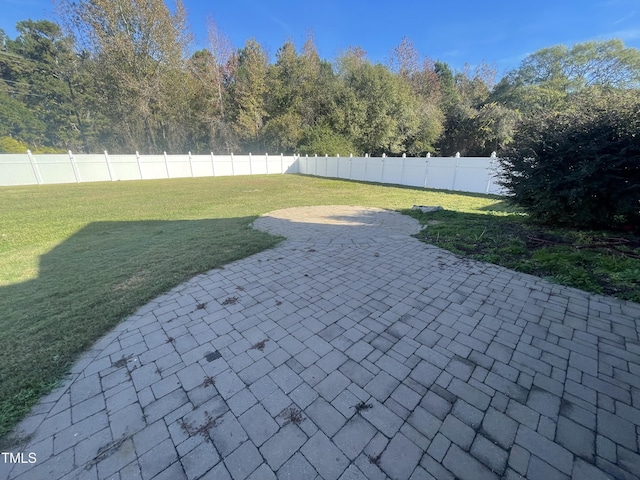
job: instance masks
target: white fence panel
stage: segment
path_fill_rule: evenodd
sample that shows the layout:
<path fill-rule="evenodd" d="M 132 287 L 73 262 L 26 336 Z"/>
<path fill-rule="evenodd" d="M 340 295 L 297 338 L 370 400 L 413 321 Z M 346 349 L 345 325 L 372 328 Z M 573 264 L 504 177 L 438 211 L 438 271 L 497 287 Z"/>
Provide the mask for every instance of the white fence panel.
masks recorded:
<path fill-rule="evenodd" d="M 213 176 L 213 171 L 212 160 L 210 155 L 194 155 L 191 157 L 191 161 L 192 177 L 204 177 Z"/>
<path fill-rule="evenodd" d="M 349 179 L 351 175 L 352 162 L 353 158 L 340 158 L 338 162 L 337 167 L 336 178 Z"/>
<path fill-rule="evenodd" d="M 326 176 L 336 178 L 338 175 L 338 165 L 343 159 L 339 157 L 326 157 Z"/>
<path fill-rule="evenodd" d="M 111 164 L 114 176 L 114 180 L 138 180 L 142 179 L 140 169 L 137 161 L 135 155 L 113 155 L 109 154 L 109 160 Z"/>
<path fill-rule="evenodd" d="M 412 157 L 410 158 L 402 158 L 404 164 L 401 183 L 405 185 L 417 187 L 425 187 L 425 177 L 427 174 L 427 158 Z"/>
<path fill-rule="evenodd" d="M 266 166 L 266 170 L 265 173 L 271 174 L 280 173 L 284 173 L 286 168 L 284 161 L 284 157 L 280 155 L 267 155 L 259 157 L 259 161 L 264 162 Z"/>
<path fill-rule="evenodd" d="M 147 155 L 143 156 L 140 156 L 138 160 L 140 164 L 141 178 L 144 179 L 160 179 L 167 178 L 167 166 L 163 155 Z"/>
<path fill-rule="evenodd" d="M 324 177 L 330 176 L 327 173 L 327 165 L 328 157 L 318 157 L 315 164 L 316 168 L 316 175 Z"/>
<path fill-rule="evenodd" d="M 79 181 L 86 182 L 107 181 L 111 180 L 109 171 L 104 155 L 80 154 L 82 155 L 73 155 L 79 177 Z"/>
<path fill-rule="evenodd" d="M 249 159 L 250 165 L 250 174 L 267 174 L 268 170 L 265 155 L 251 155 Z"/>
<path fill-rule="evenodd" d="M 387 159 L 383 158 L 370 158 L 368 162 L 366 162 L 365 175 L 365 180 L 371 182 L 380 182 L 382 178 L 383 168 L 383 162 Z"/>
<path fill-rule="evenodd" d="M 68 154 L 49 154 L 45 155 L 31 155 L 44 183 L 52 184 L 63 183 L 74 183 L 78 181 Z"/>
<path fill-rule="evenodd" d="M 193 177 L 193 169 L 191 157 L 190 155 L 167 155 L 167 160 L 168 172 L 165 166 L 165 173 L 163 178 L 186 178 Z"/>
<path fill-rule="evenodd" d="M 4 154 L 0 156 L 0 171 L 1 175 L 0 186 L 37 184 L 38 182 L 34 170 L 28 157 L 26 154 Z"/>
<path fill-rule="evenodd" d="M 309 157 L 307 165 L 307 171 L 309 174 L 318 175 L 317 169 L 317 165 L 319 160 L 318 157 L 313 156 L 315 157 Z"/>
<path fill-rule="evenodd" d="M 233 158 L 234 175 L 248 175 L 252 174 L 251 169 L 250 157 L 247 155 L 237 155 L 239 156 L 234 155 Z"/>
<path fill-rule="evenodd" d="M 396 184 L 402 184 L 403 168 L 403 161 L 407 159 L 392 157 L 390 158 L 384 158 L 384 166 L 381 183 Z"/>
<path fill-rule="evenodd" d="M 476 192 L 486 192 L 488 182 L 490 173 L 491 159 L 483 158 L 470 158 L 457 158 L 457 163 L 454 190 Z"/>
<path fill-rule="evenodd" d="M 213 164 L 214 176 L 230 176 L 234 175 L 234 169 L 232 157 L 231 155 L 215 155 L 214 157 Z"/>
<path fill-rule="evenodd" d="M 351 179 L 354 180 L 366 181 L 366 173 L 367 163 L 369 160 L 369 158 L 361 157 L 353 157 L 351 164 Z"/>
<path fill-rule="evenodd" d="M 298 161 L 298 172 L 301 174 L 308 174 L 308 164 L 309 158 L 305 154 L 305 157 L 300 157 Z"/>
<path fill-rule="evenodd" d="M 456 158 L 429 158 L 428 162 L 427 181 L 426 185 L 428 188 L 453 190 L 456 174 Z"/>

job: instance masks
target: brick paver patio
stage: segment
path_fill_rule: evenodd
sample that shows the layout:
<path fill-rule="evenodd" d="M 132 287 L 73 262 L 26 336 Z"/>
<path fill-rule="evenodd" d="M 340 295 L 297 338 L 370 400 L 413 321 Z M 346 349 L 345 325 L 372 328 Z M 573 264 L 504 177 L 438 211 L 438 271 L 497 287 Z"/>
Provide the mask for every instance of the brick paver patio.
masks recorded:
<path fill-rule="evenodd" d="M 640 305 L 590 294 L 495 266 L 464 259 L 409 237 L 420 229 L 415 219 L 374 208 L 326 206 L 281 210 L 257 219 L 254 227 L 288 237 L 278 247 L 198 276 L 150 303 L 101 340 L 77 363 L 65 384 L 43 399 L 16 431 L 30 441 L 14 451 L 37 454 L 36 464 L 0 464 L 0 479 L 205 479 L 210 480 L 327 479 L 570 479 L 640 478 L 640 344 L 638 336 Z"/>

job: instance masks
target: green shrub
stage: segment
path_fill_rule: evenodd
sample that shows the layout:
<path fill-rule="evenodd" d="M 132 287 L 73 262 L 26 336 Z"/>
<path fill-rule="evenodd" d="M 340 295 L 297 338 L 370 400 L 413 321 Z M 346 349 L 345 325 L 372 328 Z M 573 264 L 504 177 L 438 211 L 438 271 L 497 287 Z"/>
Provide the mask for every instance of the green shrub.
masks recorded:
<path fill-rule="evenodd" d="M 334 156 L 338 154 L 342 156 L 348 156 L 351 154 L 358 155 L 357 151 L 353 144 L 349 139 L 342 135 L 333 131 L 327 127 L 316 127 L 305 132 L 302 142 L 298 149 L 299 153 L 304 154 L 312 155 L 316 154 L 322 156 L 326 154 L 330 156 Z"/>
<path fill-rule="evenodd" d="M 500 157 L 504 173 L 501 183 L 507 190 L 513 202 L 521 206 L 535 219 L 552 224 L 596 228 L 613 228 L 632 225 L 640 226 L 640 90 L 608 90 L 592 88 L 576 97 L 571 109 L 560 113 L 550 113 L 533 116 L 523 121 L 517 130 L 514 141 Z"/>
<path fill-rule="evenodd" d="M 26 143 L 15 139 L 11 137 L 6 136 L 4 137 L 0 137 L 0 153 L 26 153 L 28 147 Z"/>
<path fill-rule="evenodd" d="M 26 153 L 28 149 L 30 149 L 29 145 L 25 141 L 17 140 L 11 137 L 6 136 L 4 137 L 0 137 L 0 153 Z M 66 150 L 53 147 L 43 146 L 41 147 L 35 147 L 31 148 L 31 152 L 34 154 L 51 154 L 66 153 Z"/>

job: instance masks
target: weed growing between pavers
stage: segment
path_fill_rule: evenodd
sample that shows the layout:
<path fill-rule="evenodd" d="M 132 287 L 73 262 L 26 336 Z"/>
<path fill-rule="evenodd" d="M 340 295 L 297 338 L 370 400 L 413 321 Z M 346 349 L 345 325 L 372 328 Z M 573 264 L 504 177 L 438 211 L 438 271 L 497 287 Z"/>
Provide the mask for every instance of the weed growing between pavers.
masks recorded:
<path fill-rule="evenodd" d="M 200 385 L 203 387 L 214 386 L 215 384 L 215 377 L 211 376 L 206 376 L 204 379 L 203 383 Z"/>
<path fill-rule="evenodd" d="M 112 362 L 112 367 L 121 368 L 126 366 L 128 361 L 130 360 L 132 356 L 131 355 L 125 356 L 123 355 L 120 359 L 115 362 Z"/>
<path fill-rule="evenodd" d="M 269 339 L 265 339 L 263 340 L 258 342 L 251 346 L 250 349 L 254 350 L 258 350 L 261 352 L 263 352 L 267 341 L 269 341 Z"/>
<path fill-rule="evenodd" d="M 120 438 L 106 444 L 99 448 L 97 452 L 95 457 L 88 462 L 85 466 L 85 470 L 88 471 L 95 465 L 96 465 L 110 456 L 120 449 L 120 448 L 131 436 L 122 435 Z"/>
<path fill-rule="evenodd" d="M 238 303 L 239 299 L 238 297 L 227 297 L 222 303 L 223 306 L 234 305 Z"/>
<path fill-rule="evenodd" d="M 201 425 L 197 426 L 187 422 L 183 419 L 180 420 L 180 425 L 183 430 L 186 434 L 190 436 L 201 435 L 206 441 L 211 441 L 209 434 L 209 430 L 217 426 L 217 418 L 213 418 L 209 412 L 205 411 L 205 422 Z"/>
<path fill-rule="evenodd" d="M 302 411 L 295 407 L 289 407 L 283 411 L 280 415 L 285 421 L 283 424 L 283 427 L 291 423 L 298 425 L 307 418 L 302 415 Z"/>
<path fill-rule="evenodd" d="M 375 456 L 371 455 L 368 455 L 368 458 L 370 463 L 380 467 L 380 463 L 382 454 L 384 452 L 380 452 L 379 454 Z"/>
<path fill-rule="evenodd" d="M 373 405 L 369 403 L 370 404 L 368 404 L 363 401 L 361 401 L 361 402 L 352 407 L 353 408 L 355 409 L 356 413 L 360 413 L 363 411 L 369 410 L 369 409 L 373 408 Z"/>

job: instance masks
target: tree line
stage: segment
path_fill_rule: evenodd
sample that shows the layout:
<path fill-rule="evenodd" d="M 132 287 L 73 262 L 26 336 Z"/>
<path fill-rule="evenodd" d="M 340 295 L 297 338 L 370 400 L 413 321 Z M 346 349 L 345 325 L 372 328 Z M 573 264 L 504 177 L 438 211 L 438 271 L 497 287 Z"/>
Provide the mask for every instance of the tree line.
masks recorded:
<path fill-rule="evenodd" d="M 456 71 L 446 63 L 421 56 L 408 37 L 391 50 L 386 64 L 373 64 L 360 47 L 350 47 L 331 62 L 319 56 L 311 33 L 299 49 L 289 40 L 278 49 L 272 62 L 256 39 L 249 39 L 241 48 L 235 48 L 211 20 L 208 24 L 208 47 L 192 52 L 186 13 L 180 1 L 172 10 L 162 1 L 61 0 L 63 24 L 45 20 L 17 22 L 17 36 L 11 39 L 0 29 L 0 152 L 48 151 L 101 152 L 181 153 L 272 152 L 320 154 L 423 155 L 428 152 L 444 155 L 483 156 L 509 147 L 523 122 L 539 115 L 571 111 L 575 98 L 595 89 L 611 89 L 626 95 L 637 95 L 640 84 L 640 50 L 626 47 L 620 39 L 546 48 L 526 57 L 519 67 L 498 80 L 494 69 L 485 64 Z"/>

